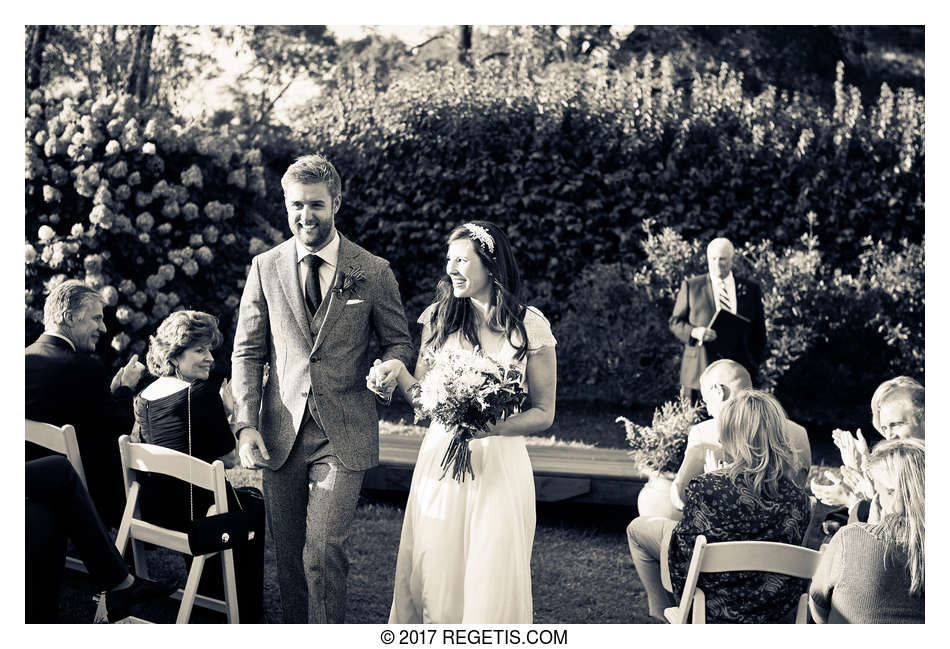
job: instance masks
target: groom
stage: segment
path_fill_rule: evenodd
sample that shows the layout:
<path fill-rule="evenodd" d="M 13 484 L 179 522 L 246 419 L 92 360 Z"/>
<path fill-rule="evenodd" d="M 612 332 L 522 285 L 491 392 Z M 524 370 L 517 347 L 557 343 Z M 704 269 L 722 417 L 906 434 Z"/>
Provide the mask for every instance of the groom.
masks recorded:
<path fill-rule="evenodd" d="M 291 164 L 281 180 L 292 238 L 253 258 L 242 296 L 232 356 L 232 386 L 239 453 L 243 467 L 263 469 L 263 489 L 268 520 L 274 542 L 285 623 L 343 623 L 348 564 L 343 547 L 353 518 L 364 472 L 378 464 L 378 420 L 374 397 L 364 383 L 370 364 L 366 350 L 371 332 L 377 337 L 382 360 L 397 358 L 410 365 L 412 346 L 397 284 L 388 262 L 365 251 L 336 232 L 334 218 L 341 204 L 341 181 L 333 165 L 320 155 L 308 155 Z M 269 375 L 264 383 L 264 364 L 269 362 Z"/>

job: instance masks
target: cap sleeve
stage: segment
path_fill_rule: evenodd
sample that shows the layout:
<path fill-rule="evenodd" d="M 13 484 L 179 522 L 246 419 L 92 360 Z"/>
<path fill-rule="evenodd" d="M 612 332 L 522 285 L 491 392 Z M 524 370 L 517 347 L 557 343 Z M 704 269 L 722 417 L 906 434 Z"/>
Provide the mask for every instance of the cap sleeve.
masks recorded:
<path fill-rule="evenodd" d="M 546 318 L 536 307 L 528 306 L 525 312 L 524 324 L 528 340 L 528 354 L 531 355 L 538 353 L 543 347 L 552 347 L 556 346 L 557 342 L 553 335 L 549 321 Z"/>
<path fill-rule="evenodd" d="M 434 302 L 433 304 L 431 304 L 422 312 L 416 322 L 423 325 L 429 325 L 437 306 Z"/>

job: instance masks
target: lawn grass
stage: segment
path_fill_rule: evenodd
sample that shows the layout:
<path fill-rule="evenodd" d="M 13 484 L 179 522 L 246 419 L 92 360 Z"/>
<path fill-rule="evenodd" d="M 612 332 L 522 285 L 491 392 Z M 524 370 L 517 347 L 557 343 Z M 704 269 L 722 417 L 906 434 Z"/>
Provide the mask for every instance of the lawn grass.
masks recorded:
<path fill-rule="evenodd" d="M 538 623 L 649 623 L 644 594 L 627 551 L 624 527 L 633 515 L 633 508 L 538 503 L 538 520 L 532 557 L 532 581 L 534 600 L 534 621 Z M 347 598 L 347 623 L 386 623 L 390 608 L 396 559 L 406 494 L 371 493 L 361 497 L 350 535 L 347 552 L 350 563 Z M 90 622 L 96 607 L 90 597 L 94 589 L 85 576 L 69 574 L 64 582 L 60 612 L 62 622 Z M 271 539 L 268 533 L 265 549 L 264 623 L 281 623 L 280 596 Z M 183 586 L 185 574 L 181 559 L 174 553 L 158 548 L 147 552 L 151 576 L 179 576 Z M 141 618 L 160 623 L 174 623 L 178 602 L 167 601 L 140 607 L 135 612 Z M 229 479 L 237 486 L 245 485 L 260 486 L 260 473 L 239 468 L 228 471 Z M 192 623 L 225 623 L 225 616 L 195 607 L 192 617 Z"/>

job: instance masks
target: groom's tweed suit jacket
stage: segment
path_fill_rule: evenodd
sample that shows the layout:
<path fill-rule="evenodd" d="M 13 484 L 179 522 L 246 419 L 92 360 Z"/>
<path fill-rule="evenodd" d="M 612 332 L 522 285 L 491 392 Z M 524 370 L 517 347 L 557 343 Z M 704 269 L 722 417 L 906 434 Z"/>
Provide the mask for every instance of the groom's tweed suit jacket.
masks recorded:
<path fill-rule="evenodd" d="M 268 467 L 275 471 L 285 463 L 308 408 L 325 432 L 337 457 L 351 470 L 364 470 L 378 465 L 378 419 L 374 396 L 364 385 L 371 362 L 367 349 L 371 331 L 376 335 L 383 360 L 398 358 L 411 368 L 412 346 L 397 284 L 388 262 L 367 252 L 341 235 L 336 277 L 332 286 L 340 288 L 342 276 L 360 271 L 365 278 L 354 282 L 347 290 L 329 290 L 311 322 L 298 279 L 296 250 L 293 238 L 253 258 L 240 306 L 232 357 L 232 387 L 235 411 L 235 432 L 248 425 L 259 429 L 270 456 Z M 264 362 L 271 366 L 265 388 L 260 386 Z"/>

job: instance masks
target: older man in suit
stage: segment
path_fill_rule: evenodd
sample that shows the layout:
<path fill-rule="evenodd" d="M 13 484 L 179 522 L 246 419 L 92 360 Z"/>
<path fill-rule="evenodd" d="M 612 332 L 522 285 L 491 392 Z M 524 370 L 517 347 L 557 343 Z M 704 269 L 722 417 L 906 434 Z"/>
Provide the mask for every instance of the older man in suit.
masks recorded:
<path fill-rule="evenodd" d="M 707 247 L 708 274 L 698 275 L 684 279 L 680 287 L 669 324 L 671 331 L 684 345 L 680 376 L 683 395 L 699 399 L 699 378 L 708 365 L 718 359 L 731 359 L 743 365 L 754 380 L 759 364 L 763 361 L 766 348 L 766 334 L 760 287 L 754 282 L 733 275 L 734 247 L 727 238 L 715 238 Z M 714 327 L 708 326 L 719 309 L 741 317 L 738 335 L 720 337 Z"/>
<path fill-rule="evenodd" d="M 341 183 L 335 168 L 319 154 L 299 158 L 281 178 L 292 238 L 253 259 L 242 297 L 232 357 L 232 387 L 240 457 L 244 467 L 262 467 L 265 503 L 274 541 L 285 623 L 343 623 L 348 563 L 343 548 L 355 510 L 364 472 L 378 464 L 378 420 L 374 395 L 366 387 L 365 378 L 370 366 L 367 348 L 371 332 L 377 337 L 383 361 L 396 357 L 408 365 L 413 351 L 397 283 L 388 263 L 337 234 L 334 218 L 341 204 Z M 262 387 L 264 363 L 270 363 L 268 379 Z"/>
<path fill-rule="evenodd" d="M 74 426 L 90 494 L 101 518 L 107 525 L 118 527 L 125 501 L 117 441 L 122 434 L 130 432 L 133 422 L 132 400 L 133 392 L 145 369 L 134 354 L 109 382 L 104 365 L 93 353 L 101 333 L 107 331 L 103 322 L 103 301 L 98 292 L 77 280 L 67 280 L 50 291 L 44 306 L 44 333 L 25 350 L 25 418 L 61 426 L 69 424 Z M 50 453 L 28 442 L 26 452 L 28 461 Z"/>

